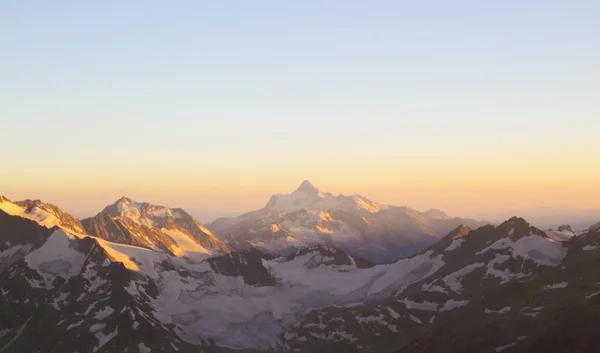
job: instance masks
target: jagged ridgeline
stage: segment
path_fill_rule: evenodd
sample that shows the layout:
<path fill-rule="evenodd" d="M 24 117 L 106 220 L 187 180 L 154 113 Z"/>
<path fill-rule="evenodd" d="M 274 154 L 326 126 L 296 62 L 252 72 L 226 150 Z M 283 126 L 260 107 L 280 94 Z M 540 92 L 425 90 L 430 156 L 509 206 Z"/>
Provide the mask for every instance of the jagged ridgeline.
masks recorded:
<path fill-rule="evenodd" d="M 463 224 L 437 210 L 421 213 L 405 208 L 379 205 L 355 196 L 333 196 L 322 192 L 306 182 L 295 193 L 273 197 L 265 209 L 204 227 L 183 210 L 152 205 L 122 198 L 95 216 L 81 221 L 56 207 L 39 201 L 12 202 L 2 197 L 0 203 L 0 353 L 9 352 L 253 352 L 524 352 L 597 352 L 600 344 L 595 328 L 600 322 L 600 273 L 595 270 L 600 261 L 600 226 L 578 231 L 566 226 L 544 232 L 516 216 L 498 225 Z M 420 237 L 429 239 L 401 258 L 379 265 L 371 258 L 403 248 Z M 220 223 L 234 224 L 226 237 L 211 229 Z M 434 228 L 434 234 L 410 233 L 409 229 L 421 231 Z M 438 229 L 456 225 L 441 235 Z M 357 243 L 348 242 L 347 238 L 359 238 Z M 276 247 L 283 238 L 286 246 Z"/>
<path fill-rule="evenodd" d="M 441 210 L 431 210 L 422 213 L 407 207 L 400 207 L 380 204 L 359 195 L 345 196 L 322 192 L 308 181 L 304 181 L 294 192 L 284 195 L 273 195 L 264 208 L 235 217 L 218 219 L 207 226 L 215 234 L 226 241 L 235 251 L 256 248 L 272 254 L 287 255 L 310 246 L 321 244 L 337 247 L 375 263 L 391 263 L 401 258 L 415 254 L 434 243 L 453 229 L 463 224 L 476 228 L 488 223 L 469 219 L 449 216 Z"/>

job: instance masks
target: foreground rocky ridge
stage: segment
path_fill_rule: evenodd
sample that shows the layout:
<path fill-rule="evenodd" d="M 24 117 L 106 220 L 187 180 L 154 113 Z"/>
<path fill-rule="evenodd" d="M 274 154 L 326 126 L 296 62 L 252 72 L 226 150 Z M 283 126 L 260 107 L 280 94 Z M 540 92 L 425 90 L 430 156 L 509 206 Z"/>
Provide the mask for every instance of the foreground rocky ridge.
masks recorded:
<path fill-rule="evenodd" d="M 548 238 L 545 233 L 530 226 L 522 219 L 514 218 L 497 227 L 487 226 L 474 231 L 464 228 L 458 229 L 424 253 L 431 257 L 440 256 L 445 265 L 433 274 L 410 284 L 390 297 L 379 302 L 353 306 L 345 310 L 335 307 L 313 311 L 305 321 L 286 331 L 290 350 L 313 351 L 319 347 L 343 352 L 363 351 L 386 352 L 593 352 L 598 350 L 598 341 L 585 326 L 600 321 L 597 309 L 600 291 L 600 277 L 594 269 L 600 258 L 600 232 L 592 231 L 562 243 Z M 590 308 L 581 324 L 570 311 L 580 312 Z"/>
<path fill-rule="evenodd" d="M 593 228 L 583 233 L 567 237 L 568 227 L 557 230 L 562 236 L 542 231 L 515 217 L 497 226 L 488 225 L 474 229 L 462 224 L 421 252 L 390 264 L 377 265 L 337 248 L 321 244 L 300 249 L 285 256 L 271 255 L 255 249 L 218 256 L 179 256 L 163 249 L 120 244 L 73 231 L 73 226 L 53 219 L 41 211 L 23 212 L 23 207 L 2 199 L 3 207 L 14 213 L 0 212 L 0 352 L 63 352 L 67 351 L 126 352 L 322 352 L 596 352 L 599 347 L 593 326 L 600 322 L 600 277 L 595 269 L 600 259 L 600 229 Z"/>

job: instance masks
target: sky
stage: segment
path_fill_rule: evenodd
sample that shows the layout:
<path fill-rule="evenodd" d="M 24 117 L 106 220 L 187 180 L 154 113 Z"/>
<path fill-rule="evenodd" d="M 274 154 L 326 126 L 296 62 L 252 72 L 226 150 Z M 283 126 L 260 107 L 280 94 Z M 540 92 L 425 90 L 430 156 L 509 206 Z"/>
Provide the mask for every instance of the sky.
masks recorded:
<path fill-rule="evenodd" d="M 571 1 L 325 1 L 10 1 L 0 2 L 0 193 L 12 199 L 36 198 L 52 202 L 78 215 L 91 215 L 123 195 L 168 206 L 238 212 L 261 208 L 272 194 L 291 192 L 306 178 L 325 191 L 347 194 L 359 193 L 381 203 L 410 206 L 417 209 L 440 208 L 454 215 L 559 205 L 580 208 L 600 208 L 600 1 Z"/>

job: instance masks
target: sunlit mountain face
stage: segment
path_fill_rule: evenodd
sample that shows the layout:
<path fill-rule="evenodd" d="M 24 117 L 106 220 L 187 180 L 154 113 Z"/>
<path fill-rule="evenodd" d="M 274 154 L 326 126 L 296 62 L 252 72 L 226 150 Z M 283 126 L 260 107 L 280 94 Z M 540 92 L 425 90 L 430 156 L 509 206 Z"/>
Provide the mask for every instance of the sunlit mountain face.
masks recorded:
<path fill-rule="evenodd" d="M 303 181 L 295 191 L 289 194 L 273 195 L 264 208 L 232 218 L 220 218 L 207 226 L 211 230 L 233 248 L 239 250 L 257 248 L 268 253 L 283 254 L 292 253 L 303 247 L 319 244 L 324 244 L 341 248 L 350 253 L 355 254 L 375 263 L 387 263 L 423 250 L 453 229 L 462 224 L 477 227 L 486 223 L 468 219 L 448 217 L 443 211 L 435 210 L 422 213 L 407 207 L 400 207 L 380 204 L 359 195 L 334 195 L 320 190 L 308 181 Z"/>

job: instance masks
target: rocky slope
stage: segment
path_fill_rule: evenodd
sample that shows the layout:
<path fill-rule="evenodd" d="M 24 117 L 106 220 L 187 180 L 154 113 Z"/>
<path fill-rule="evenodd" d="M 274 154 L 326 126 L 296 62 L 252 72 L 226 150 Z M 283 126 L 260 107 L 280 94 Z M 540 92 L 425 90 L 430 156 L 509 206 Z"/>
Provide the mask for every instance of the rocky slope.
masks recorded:
<path fill-rule="evenodd" d="M 173 252 L 112 242 L 102 238 L 80 234 L 54 225 L 46 226 L 47 217 L 25 217 L 12 206 L 3 205 L 17 214 L 0 211 L 0 352 L 213 352 L 421 352 L 425 353 L 496 352 L 596 352 L 600 343 L 593 328 L 600 320 L 600 274 L 595 270 L 600 261 L 600 228 L 566 238 L 556 238 L 515 217 L 497 226 L 488 225 L 474 229 L 465 225 L 459 226 L 419 253 L 389 264 L 375 265 L 341 249 L 321 244 L 300 249 L 285 256 L 274 256 L 254 249 L 212 257 L 176 256 Z M 143 212 L 138 210 L 140 223 L 161 221 L 151 217 L 156 211 L 149 207 Z"/>
<path fill-rule="evenodd" d="M 432 210 L 422 213 L 407 207 L 399 207 L 379 204 L 359 195 L 349 196 L 340 195 L 336 196 L 321 191 L 305 180 L 292 194 L 272 196 L 264 208 L 233 218 L 218 219 L 207 227 L 237 251 L 254 247 L 270 253 L 284 255 L 305 247 L 320 244 L 338 247 L 376 263 L 388 263 L 413 254 L 436 242 L 439 238 L 461 224 L 477 227 L 487 223 L 468 219 L 452 218 L 438 210 Z"/>
<path fill-rule="evenodd" d="M 378 267 L 334 248 L 319 246 L 305 249 L 287 257 L 274 258 L 254 250 L 196 261 L 192 258 L 184 258 L 160 251 L 109 242 L 100 238 L 70 233 L 59 228 L 33 227 L 31 220 L 5 214 L 12 222 L 29 222 L 28 237 L 22 237 L 24 244 L 7 246 L 0 256 L 11 255 L 11 259 L 0 271 L 5 316 L 0 344 L 8 352 L 36 351 L 61 352 L 67 345 L 86 351 L 110 352 L 140 345 L 161 351 L 185 350 L 189 347 L 209 347 L 213 345 L 247 351 L 285 349 L 284 331 L 308 310 L 330 305 L 342 305 L 386 296 L 414 277 L 401 274 L 419 266 L 425 258 L 408 260 L 385 267 Z M 24 226 L 9 226 L 0 242 L 9 243 Z M 51 326 L 42 334 L 43 324 Z M 14 306 L 17 297 L 22 304 Z M 171 343 L 178 349 L 168 348 Z"/>
<path fill-rule="evenodd" d="M 82 220 L 83 227 L 88 234 L 110 241 L 169 252 L 177 256 L 212 255 L 229 252 L 230 248 L 226 245 L 185 211 L 179 208 L 172 209 L 147 203 L 138 203 L 128 198 L 123 197 L 93 217 Z"/>
<path fill-rule="evenodd" d="M 287 330 L 285 335 L 289 350 L 311 351 L 321 349 L 342 352 L 491 352 L 596 352 L 599 342 L 587 325 L 600 322 L 597 312 L 600 277 L 593 269 L 600 260 L 600 232 L 590 232 L 563 242 L 555 241 L 520 218 L 514 218 L 497 227 L 488 226 L 473 230 L 462 226 L 420 255 L 429 257 L 432 262 L 444 262 L 435 272 L 404 287 L 383 300 L 354 306 L 346 311 L 336 307 L 315 310 L 302 322 Z M 581 323 L 573 313 L 583 314 Z"/>
<path fill-rule="evenodd" d="M 0 210 L 0 240 L 5 243 L 17 237 L 22 244 L 12 246 L 0 252 L 0 259 L 6 260 L 6 254 L 11 253 L 11 261 L 2 261 L 0 269 L 0 352 L 136 352 L 197 351 L 198 345 L 191 345 L 178 338 L 172 327 L 153 318 L 151 301 L 157 294 L 155 283 L 147 280 L 140 274 L 124 266 L 118 252 L 108 243 L 86 236 L 75 236 L 56 227 L 47 228 L 30 220 L 9 215 Z M 210 351 L 210 344 L 206 343 L 206 351 Z"/>
<path fill-rule="evenodd" d="M 28 200 L 12 202 L 5 197 L 0 196 L 0 209 L 9 214 L 33 220 L 45 226 L 49 227 L 58 226 L 73 232 L 80 233 L 84 233 L 83 227 L 80 221 L 75 217 L 64 211 L 55 205 L 43 202 L 39 200 Z"/>

